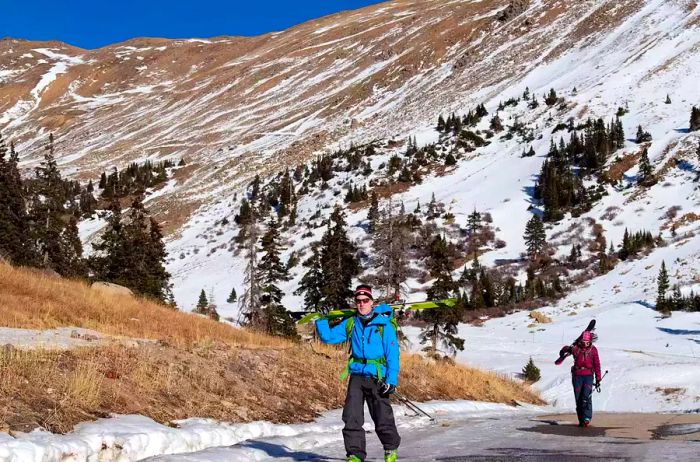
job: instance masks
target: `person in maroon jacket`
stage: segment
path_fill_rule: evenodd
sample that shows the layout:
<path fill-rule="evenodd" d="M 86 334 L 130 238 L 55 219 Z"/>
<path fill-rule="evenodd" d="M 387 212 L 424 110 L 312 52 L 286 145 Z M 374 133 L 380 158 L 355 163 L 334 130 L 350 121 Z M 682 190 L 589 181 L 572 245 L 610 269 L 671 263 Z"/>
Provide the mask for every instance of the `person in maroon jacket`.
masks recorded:
<path fill-rule="evenodd" d="M 598 389 L 601 379 L 601 371 L 599 355 L 596 347 L 592 345 L 593 334 L 589 331 L 584 331 L 581 336 L 579 342 L 573 346 L 565 346 L 560 353 L 567 353 L 572 355 L 574 359 L 574 364 L 572 367 L 572 379 L 575 397 L 577 414 L 580 428 L 589 426 L 592 416 L 592 392 L 594 387 Z M 595 385 L 593 381 L 595 375 Z"/>

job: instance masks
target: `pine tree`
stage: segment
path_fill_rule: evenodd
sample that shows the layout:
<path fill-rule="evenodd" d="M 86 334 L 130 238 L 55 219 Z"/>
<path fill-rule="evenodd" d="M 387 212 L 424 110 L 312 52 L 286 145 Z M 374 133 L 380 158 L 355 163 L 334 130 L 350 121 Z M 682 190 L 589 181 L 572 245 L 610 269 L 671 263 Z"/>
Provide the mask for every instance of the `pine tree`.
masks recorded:
<path fill-rule="evenodd" d="M 35 265 L 37 261 L 37 254 L 32 240 L 26 238 L 30 235 L 30 224 L 24 197 L 25 187 L 17 167 L 17 157 L 12 144 L 9 152 L 10 156 L 6 158 L 8 153 L 6 145 L 0 133 L 0 199 L 0 248 L 0 259 L 5 259 L 16 265 Z"/>
<path fill-rule="evenodd" d="M 476 236 L 479 232 L 482 226 L 481 221 L 481 215 L 475 208 L 472 213 L 469 214 L 467 223 L 467 227 L 470 237 Z"/>
<path fill-rule="evenodd" d="M 233 287 L 230 294 L 227 299 L 227 303 L 235 303 L 237 300 L 237 296 L 236 292 L 235 287 Z"/>
<path fill-rule="evenodd" d="M 258 272 L 262 285 L 260 302 L 262 306 L 263 323 L 267 334 L 288 337 L 296 337 L 297 335 L 294 322 L 289 313 L 280 302 L 284 294 L 278 286 L 280 282 L 288 280 L 287 270 L 280 260 L 280 253 L 282 249 L 279 243 L 279 232 L 274 217 L 268 224 L 268 229 L 261 239 L 263 255 L 258 266 Z"/>
<path fill-rule="evenodd" d="M 323 289 L 325 285 L 321 263 L 319 247 L 315 244 L 312 248 L 312 254 L 303 264 L 308 270 L 301 279 L 299 286 L 294 293 L 296 295 L 304 295 L 304 303 L 305 309 L 326 313 L 328 312 L 328 307 L 324 307 L 323 303 Z"/>
<path fill-rule="evenodd" d="M 629 233 L 626 227 L 623 237 L 622 247 L 618 254 L 619 260 L 626 260 L 631 255 L 633 251 L 629 234 Z"/>
<path fill-rule="evenodd" d="M 261 244 L 263 255 L 258 266 L 258 270 L 262 283 L 262 303 L 266 305 L 274 303 L 280 303 L 284 293 L 278 288 L 277 284 L 288 279 L 286 267 L 281 263 L 280 254 L 282 249 L 279 243 L 279 233 L 276 222 L 273 217 L 268 224 L 268 229 L 261 239 Z"/>
<path fill-rule="evenodd" d="M 446 131 L 445 121 L 441 113 L 438 118 L 438 120 L 436 130 L 441 133 Z"/>
<path fill-rule="evenodd" d="M 195 312 L 202 314 L 206 314 L 209 304 L 204 289 L 202 289 L 200 293 L 198 301 L 196 307 Z"/>
<path fill-rule="evenodd" d="M 82 257 L 82 248 L 76 226 L 71 226 L 70 213 L 64 206 L 69 198 L 67 184 L 63 180 L 55 160 L 54 145 L 54 138 L 51 133 L 43 160 L 35 170 L 35 178 L 32 184 L 33 193 L 31 209 L 31 218 L 34 224 L 32 234 L 40 255 L 40 263 L 43 267 L 52 269 L 62 276 L 72 277 L 85 276 L 85 266 Z"/>
<path fill-rule="evenodd" d="M 409 249 L 410 233 L 403 206 L 399 208 L 398 215 L 395 210 L 393 201 L 389 200 L 382 212 L 381 221 L 372 241 L 375 260 L 375 265 L 378 269 L 377 275 L 378 285 L 387 297 L 400 295 L 402 284 L 408 279 L 409 267 L 409 260 L 408 255 Z"/>
<path fill-rule="evenodd" d="M 650 163 L 648 155 L 648 149 L 645 147 L 642 152 L 639 164 L 639 173 L 638 184 L 647 184 L 653 177 L 653 168 Z"/>
<path fill-rule="evenodd" d="M 534 215 L 527 223 L 525 231 L 524 238 L 527 248 L 527 253 L 531 259 L 535 259 L 543 250 L 546 244 L 546 235 L 543 224 L 538 215 Z"/>
<path fill-rule="evenodd" d="M 557 103 L 558 99 L 558 98 L 557 94 L 553 88 L 552 88 L 548 94 L 545 99 L 545 102 L 547 106 L 552 106 Z"/>
<path fill-rule="evenodd" d="M 528 362 L 522 371 L 523 377 L 529 382 L 533 383 L 539 381 L 541 377 L 541 373 L 539 368 L 535 365 L 531 356 Z"/>
<path fill-rule="evenodd" d="M 360 269 L 356 254 L 357 250 L 347 236 L 346 226 L 343 212 L 340 207 L 336 206 L 329 220 L 328 228 L 321 241 L 321 265 L 325 283 L 323 290 L 323 301 L 324 305 L 333 309 L 342 309 L 349 308 L 348 300 L 352 297 L 353 292 L 350 288 L 352 278 L 358 274 Z"/>
<path fill-rule="evenodd" d="M 445 158 L 445 162 L 444 160 L 446 166 L 453 166 L 457 164 L 457 161 L 453 154 L 450 151 Z"/>
<path fill-rule="evenodd" d="M 639 144 L 642 143 L 652 141 L 652 135 L 648 132 L 644 131 L 641 125 L 639 125 L 638 128 L 635 141 Z"/>
<path fill-rule="evenodd" d="M 666 293 L 669 287 L 669 279 L 668 274 L 664 260 L 662 263 L 657 280 L 657 291 L 656 310 L 664 312 L 668 311 L 668 304 L 666 298 Z"/>
<path fill-rule="evenodd" d="M 490 123 L 490 129 L 496 133 L 503 131 L 504 129 L 502 122 L 499 116 L 496 114 L 491 118 Z"/>
<path fill-rule="evenodd" d="M 689 131 L 691 132 L 695 131 L 700 130 L 700 107 L 697 107 L 693 106 L 691 111 L 691 115 L 689 125 Z"/>
<path fill-rule="evenodd" d="M 257 223 L 253 214 L 253 217 L 246 226 L 246 239 L 245 243 L 246 255 L 246 267 L 244 271 L 244 279 L 245 287 L 243 295 L 239 299 L 239 324 L 251 327 L 255 329 L 264 330 L 264 316 L 262 310 L 262 281 L 259 269 L 258 256 L 258 246 L 257 246 L 259 234 Z"/>
<path fill-rule="evenodd" d="M 420 341 L 422 345 L 429 344 L 423 349 L 433 356 L 437 356 L 439 344 L 445 352 L 454 356 L 456 352 L 464 350 L 464 339 L 458 337 L 458 324 L 461 319 L 461 309 L 457 307 L 444 307 L 423 311 L 419 317 L 427 323 L 420 335 Z M 452 297 L 458 290 L 458 286 L 451 278 L 452 263 L 449 253 L 447 241 L 441 236 L 436 236 L 431 242 L 428 249 L 428 266 L 430 274 L 435 280 L 427 293 L 429 299 L 438 300 Z"/>
<path fill-rule="evenodd" d="M 169 281 L 170 275 L 165 268 L 167 254 L 159 225 L 148 213 L 143 204 L 143 197 L 140 193 L 133 199 L 128 215 L 124 220 L 119 202 L 116 198 L 112 199 L 108 224 L 100 242 L 93 244 L 95 252 L 89 260 L 89 266 L 95 278 L 125 286 L 137 293 L 165 303 L 169 297 L 171 288 Z"/>
<path fill-rule="evenodd" d="M 433 191 L 431 198 L 431 200 L 428 205 L 427 215 L 429 219 L 432 219 L 437 217 L 437 203 L 434 192 Z"/>
<path fill-rule="evenodd" d="M 371 202 L 367 218 L 369 223 L 368 226 L 368 231 L 370 234 L 375 232 L 377 227 L 377 221 L 379 217 L 379 204 L 377 196 L 374 190 L 371 194 Z"/>
<path fill-rule="evenodd" d="M 665 101 L 665 104 L 671 104 L 672 102 L 670 98 L 670 94 L 669 96 L 668 93 Z"/>

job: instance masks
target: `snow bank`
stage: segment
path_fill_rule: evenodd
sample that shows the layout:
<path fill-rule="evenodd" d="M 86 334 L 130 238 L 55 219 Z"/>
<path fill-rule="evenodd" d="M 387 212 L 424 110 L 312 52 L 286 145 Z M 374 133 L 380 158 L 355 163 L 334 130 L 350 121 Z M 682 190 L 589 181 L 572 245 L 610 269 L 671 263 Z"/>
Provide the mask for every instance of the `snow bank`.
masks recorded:
<path fill-rule="evenodd" d="M 175 428 L 162 425 L 146 417 L 137 415 L 119 416 L 78 425 L 71 434 L 59 435 L 40 430 L 29 433 L 20 433 L 14 438 L 0 433 L 0 462 L 51 462 L 56 461 L 119 462 L 136 461 L 159 455 L 190 453 L 197 451 L 203 451 L 197 456 L 187 456 L 187 460 L 261 460 L 270 456 L 264 449 L 240 445 L 247 441 L 273 438 L 284 446 L 294 450 L 308 448 L 340 440 L 342 425 L 340 410 L 327 413 L 315 422 L 307 424 L 285 425 L 266 422 L 256 422 L 244 424 L 230 424 L 207 419 L 189 419 L 175 422 Z M 535 412 L 540 409 L 532 406 L 514 407 L 498 404 L 462 401 L 458 402 L 431 402 L 420 406 L 428 412 L 432 413 L 439 419 Z M 416 418 L 402 406 L 396 406 L 398 427 L 407 428 L 426 426 L 430 424 L 427 418 Z M 174 456 L 154 459 L 162 461 L 183 459 Z M 221 448 L 236 445 L 240 447 L 204 451 L 209 448 Z M 367 429 L 372 429 L 371 424 L 366 424 Z M 372 421 L 366 415 L 366 421 Z"/>

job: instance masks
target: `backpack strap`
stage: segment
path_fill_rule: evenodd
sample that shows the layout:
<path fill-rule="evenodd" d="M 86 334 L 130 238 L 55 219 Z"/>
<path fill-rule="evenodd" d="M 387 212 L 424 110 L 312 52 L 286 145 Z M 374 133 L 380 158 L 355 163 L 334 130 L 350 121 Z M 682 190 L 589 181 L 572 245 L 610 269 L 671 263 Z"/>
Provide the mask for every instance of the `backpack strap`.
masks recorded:
<path fill-rule="evenodd" d="M 339 379 L 341 381 L 345 380 L 349 374 L 349 369 L 351 364 L 357 362 L 367 365 L 367 364 L 374 365 L 377 372 L 377 379 L 381 381 L 383 377 L 382 374 L 381 366 L 386 366 L 386 360 L 384 356 L 378 359 L 357 359 L 352 356 L 352 342 L 351 335 L 354 328 L 355 319 L 351 316 L 346 323 L 346 332 L 347 340 L 349 343 L 349 356 L 347 364 L 341 373 Z M 383 339 L 383 325 L 376 325 L 381 339 Z"/>

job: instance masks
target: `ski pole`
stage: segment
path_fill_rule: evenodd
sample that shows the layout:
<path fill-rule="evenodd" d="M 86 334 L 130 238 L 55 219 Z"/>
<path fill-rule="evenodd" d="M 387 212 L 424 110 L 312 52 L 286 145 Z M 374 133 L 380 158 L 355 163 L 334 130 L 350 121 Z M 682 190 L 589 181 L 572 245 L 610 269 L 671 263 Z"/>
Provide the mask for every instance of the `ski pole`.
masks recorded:
<path fill-rule="evenodd" d="M 398 399 L 406 405 L 410 409 L 418 415 L 422 414 L 427 417 L 434 422 L 435 418 L 433 417 L 397 391 L 394 392 L 394 393 Z"/>
<path fill-rule="evenodd" d="M 601 392 L 600 383 L 605 377 L 608 373 L 608 370 L 605 371 L 605 372 L 598 383 L 598 385 L 596 386 L 596 390 L 599 394 Z"/>

